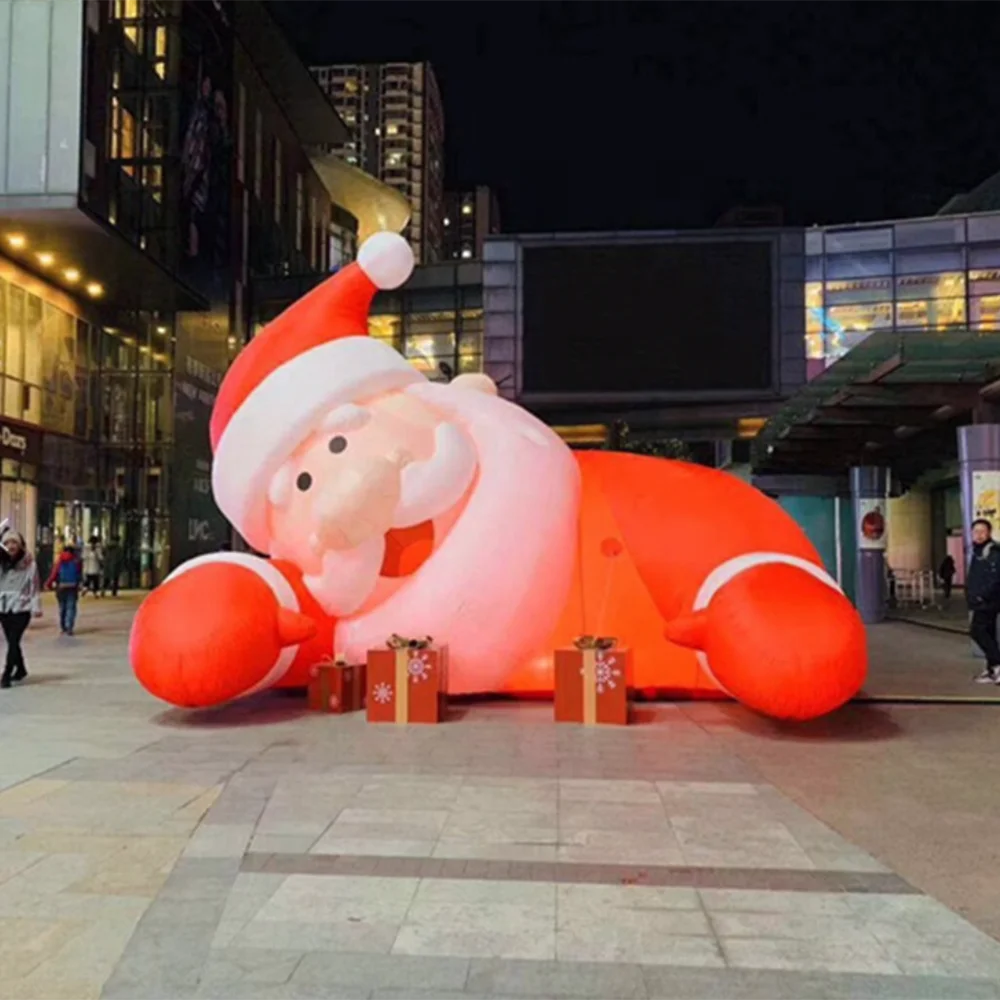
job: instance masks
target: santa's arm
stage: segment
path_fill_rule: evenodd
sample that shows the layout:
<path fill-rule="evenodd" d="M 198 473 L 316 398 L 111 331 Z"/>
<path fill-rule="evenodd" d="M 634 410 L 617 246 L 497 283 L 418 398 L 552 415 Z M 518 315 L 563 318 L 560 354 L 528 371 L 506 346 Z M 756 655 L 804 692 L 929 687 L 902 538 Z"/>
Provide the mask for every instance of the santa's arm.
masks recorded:
<path fill-rule="evenodd" d="M 153 695 L 181 707 L 204 707 L 215 705 L 280 684 L 298 661 L 314 654 L 318 658 L 320 644 L 332 649 L 332 622 L 319 611 L 302 584 L 300 574 L 291 565 L 239 553 L 225 552 L 202 556 L 183 564 L 143 602 L 134 621 L 130 641 L 130 661 L 139 680 Z"/>

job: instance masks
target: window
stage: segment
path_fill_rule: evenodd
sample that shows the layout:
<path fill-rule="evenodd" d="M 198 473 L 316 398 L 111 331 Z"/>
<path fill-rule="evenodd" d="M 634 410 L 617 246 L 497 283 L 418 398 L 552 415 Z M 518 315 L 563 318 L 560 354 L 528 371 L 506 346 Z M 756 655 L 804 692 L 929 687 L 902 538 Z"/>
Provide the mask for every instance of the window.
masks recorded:
<path fill-rule="evenodd" d="M 386 132 L 387 136 L 393 136 L 397 135 L 399 131 L 399 125 L 395 122 L 388 122 L 386 126 Z"/>
<path fill-rule="evenodd" d="M 892 282 L 890 278 L 875 278 L 838 281 L 827 281 L 825 288 L 824 302 L 826 306 L 869 302 L 886 302 L 892 299 Z"/>
<path fill-rule="evenodd" d="M 965 298 L 959 299 L 929 299 L 898 302 L 896 306 L 896 319 L 897 329 L 926 329 L 939 330 L 963 325 L 965 321 Z"/>
<path fill-rule="evenodd" d="M 262 193 L 263 153 L 263 125 L 261 113 L 258 109 L 255 113 L 254 130 L 254 173 L 253 186 L 255 196 L 259 199 Z"/>
<path fill-rule="evenodd" d="M 122 170 L 130 176 L 134 175 L 134 166 L 132 162 L 136 155 L 136 125 L 134 115 L 125 107 L 121 103 L 117 96 L 112 96 L 112 107 L 111 147 L 110 156 L 114 160 L 130 161 L 122 164 Z"/>
<path fill-rule="evenodd" d="M 296 174 L 295 183 L 295 250 L 302 251 L 305 204 L 304 185 L 304 179 L 301 172 Z"/>
<path fill-rule="evenodd" d="M 161 24 L 155 27 L 153 70 L 162 79 L 166 79 L 167 59 L 167 28 Z"/>
<path fill-rule="evenodd" d="M 282 159 L 282 148 L 280 140 L 276 138 L 274 142 L 273 155 L 273 171 L 274 175 L 273 196 L 274 201 L 273 214 L 274 221 L 280 225 L 282 217 L 283 190 Z"/>
<path fill-rule="evenodd" d="M 245 182 L 245 150 L 246 108 L 246 93 L 245 86 L 240 82 L 237 91 L 237 133 L 236 138 L 237 160 L 236 167 L 237 179 L 241 182 Z"/>
<path fill-rule="evenodd" d="M 470 259 L 472 256 L 472 249 L 466 246 L 461 249 L 461 257 L 464 259 Z"/>
<path fill-rule="evenodd" d="M 461 213 L 466 216 L 471 215 L 473 211 L 473 205 L 469 202 L 464 202 L 461 207 Z"/>

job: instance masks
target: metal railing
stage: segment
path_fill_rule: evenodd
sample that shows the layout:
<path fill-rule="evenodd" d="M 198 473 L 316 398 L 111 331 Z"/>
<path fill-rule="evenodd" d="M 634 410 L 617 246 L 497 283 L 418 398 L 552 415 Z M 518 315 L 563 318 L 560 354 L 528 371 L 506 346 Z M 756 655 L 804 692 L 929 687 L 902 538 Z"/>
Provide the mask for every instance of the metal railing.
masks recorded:
<path fill-rule="evenodd" d="M 896 570 L 887 580 L 887 591 L 891 604 L 896 607 L 914 607 L 927 608 L 939 606 L 936 574 L 931 570 Z"/>

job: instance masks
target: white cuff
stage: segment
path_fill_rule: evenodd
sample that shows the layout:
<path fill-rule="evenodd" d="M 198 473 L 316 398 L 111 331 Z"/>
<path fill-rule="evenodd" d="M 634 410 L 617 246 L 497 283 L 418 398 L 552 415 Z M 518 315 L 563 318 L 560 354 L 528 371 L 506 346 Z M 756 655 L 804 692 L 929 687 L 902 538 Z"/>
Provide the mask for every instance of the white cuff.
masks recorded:
<path fill-rule="evenodd" d="M 280 606 L 291 611 L 300 612 L 299 601 L 289 581 L 269 561 L 246 553 L 230 552 L 218 552 L 196 557 L 178 566 L 166 579 L 165 584 L 194 568 L 215 564 L 230 564 L 252 571 L 268 586 Z M 265 676 L 258 682 L 235 697 L 242 697 L 272 687 L 287 673 L 295 659 L 300 647 L 296 644 L 282 648 L 277 659 Z"/>

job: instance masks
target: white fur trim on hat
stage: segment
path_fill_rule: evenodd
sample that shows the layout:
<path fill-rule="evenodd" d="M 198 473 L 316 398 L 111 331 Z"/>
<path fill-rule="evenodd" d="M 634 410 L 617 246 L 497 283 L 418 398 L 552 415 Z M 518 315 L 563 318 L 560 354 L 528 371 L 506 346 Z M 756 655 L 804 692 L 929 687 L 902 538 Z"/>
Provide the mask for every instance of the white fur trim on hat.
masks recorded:
<path fill-rule="evenodd" d="M 218 507 L 251 545 L 260 552 L 270 552 L 270 542 L 265 515 L 267 490 L 271 477 L 315 427 L 327 410 L 337 405 L 423 381 L 424 377 L 389 345 L 368 336 L 352 336 L 329 341 L 291 359 L 267 376 L 248 396 L 230 418 L 216 449 L 212 471 L 212 490 Z"/>
<path fill-rule="evenodd" d="M 379 289 L 388 290 L 401 286 L 410 276 L 414 267 L 414 259 L 412 249 L 403 237 L 393 232 L 385 231 L 372 234 L 360 247 L 357 257 L 357 262 L 362 270 Z"/>

